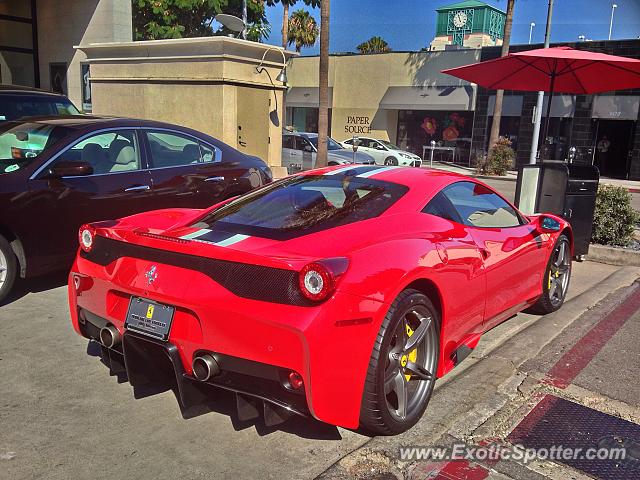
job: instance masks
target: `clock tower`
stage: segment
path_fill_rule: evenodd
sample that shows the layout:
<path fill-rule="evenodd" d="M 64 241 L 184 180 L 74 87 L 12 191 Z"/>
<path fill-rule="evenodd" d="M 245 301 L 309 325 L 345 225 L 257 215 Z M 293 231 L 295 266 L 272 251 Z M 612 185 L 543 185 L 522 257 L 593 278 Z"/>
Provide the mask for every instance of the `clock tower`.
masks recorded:
<path fill-rule="evenodd" d="M 478 0 L 465 0 L 446 6 L 437 9 L 437 18 L 436 35 L 431 44 L 430 50 L 442 50 L 448 48 L 479 48 L 485 46 L 494 46 L 502 44 L 506 16 L 505 12 Z"/>

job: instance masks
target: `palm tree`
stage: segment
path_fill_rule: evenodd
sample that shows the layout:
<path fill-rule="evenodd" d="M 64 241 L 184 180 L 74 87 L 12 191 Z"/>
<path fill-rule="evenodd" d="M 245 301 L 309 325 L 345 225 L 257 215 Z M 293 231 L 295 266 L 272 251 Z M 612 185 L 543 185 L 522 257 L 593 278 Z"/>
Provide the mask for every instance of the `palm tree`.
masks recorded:
<path fill-rule="evenodd" d="M 328 126 L 328 95 L 329 91 L 328 86 L 329 54 L 329 29 L 330 7 L 330 0 L 321 0 L 321 17 L 320 40 L 319 79 L 319 104 L 318 127 L 318 150 L 316 160 L 316 167 L 323 167 L 327 165 L 327 148 Z"/>
<path fill-rule="evenodd" d="M 382 38 L 378 36 L 374 36 L 357 46 L 359 53 L 364 54 L 379 53 L 383 53 L 390 52 L 391 49 L 386 41 Z"/>
<path fill-rule="evenodd" d="M 491 129 L 489 140 L 489 151 L 498 140 L 500 127 L 504 92 L 503 90 L 497 90 L 495 99 L 494 112 Z M 501 52 L 501 56 L 505 56 L 508 54 L 514 13 L 515 0 L 508 0 L 502 48 Z"/>
<path fill-rule="evenodd" d="M 311 16 L 309 12 L 300 8 L 292 14 L 289 20 L 288 45 L 295 44 L 296 52 L 300 52 L 302 47 L 309 47 L 315 44 L 319 34 L 319 30 L 315 19 Z"/>
<path fill-rule="evenodd" d="M 281 3 L 283 6 L 283 14 L 282 37 L 282 47 L 286 48 L 289 42 L 289 37 L 288 33 L 289 27 L 289 11 L 290 7 L 296 4 L 298 0 L 266 0 L 267 6 L 273 6 L 277 3 Z M 317 8 L 320 4 L 321 0 L 304 0 L 304 4 L 312 8 Z"/>

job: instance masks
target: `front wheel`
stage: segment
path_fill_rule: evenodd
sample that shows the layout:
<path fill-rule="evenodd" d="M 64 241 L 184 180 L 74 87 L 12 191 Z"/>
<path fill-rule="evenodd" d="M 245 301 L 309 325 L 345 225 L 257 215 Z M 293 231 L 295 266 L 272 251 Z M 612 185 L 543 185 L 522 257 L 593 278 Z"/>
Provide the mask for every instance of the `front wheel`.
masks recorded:
<path fill-rule="evenodd" d="M 419 291 L 409 289 L 402 292 L 391 306 L 380 329 L 369 364 L 361 408 L 360 425 L 372 433 L 380 435 L 392 435 L 406 431 L 417 423 L 425 411 L 434 387 L 439 356 L 439 316 L 431 301 Z"/>
<path fill-rule="evenodd" d="M 387 157 L 384 162 L 384 165 L 389 166 L 396 166 L 398 165 L 398 161 L 396 158 L 392 157 Z"/>
<path fill-rule="evenodd" d="M 17 275 L 18 265 L 17 259 L 8 241 L 2 236 L 0 236 L 0 303 L 4 300 L 11 290 Z"/>
<path fill-rule="evenodd" d="M 558 310 L 563 304 L 565 300 L 570 280 L 572 263 L 570 243 L 566 235 L 562 234 L 558 238 L 550 257 L 543 279 L 543 293 L 535 303 L 524 312 L 539 315 L 544 315 Z"/>

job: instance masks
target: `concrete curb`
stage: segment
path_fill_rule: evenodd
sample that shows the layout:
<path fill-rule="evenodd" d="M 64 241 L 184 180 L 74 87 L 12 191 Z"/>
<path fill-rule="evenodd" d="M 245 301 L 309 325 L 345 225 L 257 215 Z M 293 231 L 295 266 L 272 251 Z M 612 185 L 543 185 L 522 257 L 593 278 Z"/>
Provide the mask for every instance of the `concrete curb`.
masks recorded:
<path fill-rule="evenodd" d="M 640 251 L 596 244 L 591 244 L 589 247 L 589 252 L 586 258 L 590 261 L 607 264 L 621 266 L 640 266 Z"/>

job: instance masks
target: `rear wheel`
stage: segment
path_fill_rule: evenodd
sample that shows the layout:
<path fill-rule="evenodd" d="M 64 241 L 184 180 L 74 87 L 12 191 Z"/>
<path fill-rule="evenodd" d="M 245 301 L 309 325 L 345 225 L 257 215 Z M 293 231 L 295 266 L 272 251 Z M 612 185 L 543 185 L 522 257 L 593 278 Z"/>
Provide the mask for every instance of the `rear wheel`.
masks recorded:
<path fill-rule="evenodd" d="M 572 259 L 569 239 L 564 235 L 560 235 L 551 254 L 543 279 L 543 293 L 533 306 L 529 307 L 525 312 L 538 315 L 543 315 L 554 312 L 560 308 L 564 302 L 570 281 Z"/>
<path fill-rule="evenodd" d="M 15 281 L 17 274 L 18 264 L 17 259 L 8 241 L 4 237 L 0 236 L 0 303 L 4 300 L 11 290 Z"/>
<path fill-rule="evenodd" d="M 396 158 L 392 157 L 387 157 L 384 162 L 384 165 L 389 166 L 396 166 L 398 165 L 398 161 Z"/>
<path fill-rule="evenodd" d="M 439 316 L 431 301 L 419 291 L 409 289 L 402 292 L 391 306 L 380 329 L 369 364 L 362 403 L 360 421 L 361 426 L 375 434 L 388 435 L 397 434 L 407 430 L 418 422 L 425 410 L 433 391 L 439 356 Z"/>

